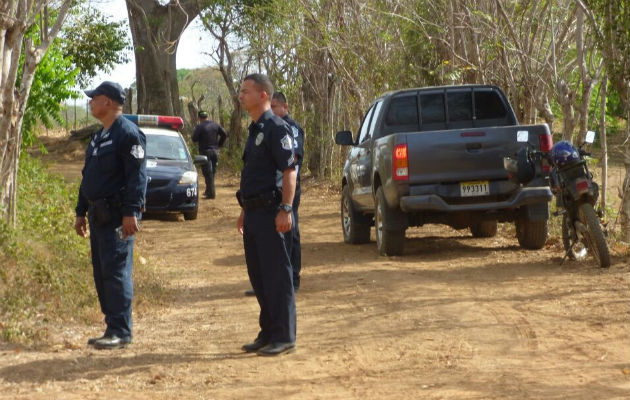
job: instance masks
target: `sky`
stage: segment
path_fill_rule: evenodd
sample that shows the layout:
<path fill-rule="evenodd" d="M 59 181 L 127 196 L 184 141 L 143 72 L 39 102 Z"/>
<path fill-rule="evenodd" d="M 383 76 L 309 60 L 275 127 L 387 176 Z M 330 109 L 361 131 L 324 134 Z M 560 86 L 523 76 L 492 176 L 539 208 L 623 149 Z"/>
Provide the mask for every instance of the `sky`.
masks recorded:
<path fill-rule="evenodd" d="M 203 31 L 202 25 L 197 18 L 190 24 L 181 37 L 176 56 L 177 69 L 193 69 L 208 66 L 211 62 L 209 56 L 205 56 L 201 53 L 207 50 L 207 43 L 210 42 L 209 35 Z M 119 83 L 124 87 L 129 87 L 135 80 L 135 61 L 131 50 L 128 55 L 131 62 L 124 64 L 119 64 L 111 72 L 107 73 L 103 72 L 93 79 L 93 86 L 95 87 L 101 82 L 107 80 L 115 81 Z M 119 21 L 123 20 L 128 26 L 125 0 L 90 0 L 91 5 L 99 9 L 105 15 L 111 17 L 112 20 Z M 131 34 L 128 29 L 128 37 L 131 42 Z"/>

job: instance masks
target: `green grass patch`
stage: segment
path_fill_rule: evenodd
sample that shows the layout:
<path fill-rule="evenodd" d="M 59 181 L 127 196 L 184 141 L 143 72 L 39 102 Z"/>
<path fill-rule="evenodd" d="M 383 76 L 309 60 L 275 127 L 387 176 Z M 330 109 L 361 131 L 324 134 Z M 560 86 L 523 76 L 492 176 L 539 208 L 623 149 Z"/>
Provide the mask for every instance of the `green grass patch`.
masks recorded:
<path fill-rule="evenodd" d="M 61 176 L 51 175 L 37 159 L 25 155 L 21 158 L 18 181 L 18 214 L 16 229 L 0 223 L 0 264 L 4 266 L 0 271 L 0 340 L 28 345 L 47 341 L 49 326 L 57 326 L 62 322 L 72 321 L 79 324 L 87 324 L 102 320 L 93 282 L 89 240 L 78 236 L 74 230 L 74 209 L 78 188 L 78 183 L 69 184 Z M 135 262 L 134 267 L 135 286 L 143 289 L 136 292 L 136 302 L 148 303 L 158 298 L 163 294 L 163 286 L 157 274 L 148 266 Z"/>

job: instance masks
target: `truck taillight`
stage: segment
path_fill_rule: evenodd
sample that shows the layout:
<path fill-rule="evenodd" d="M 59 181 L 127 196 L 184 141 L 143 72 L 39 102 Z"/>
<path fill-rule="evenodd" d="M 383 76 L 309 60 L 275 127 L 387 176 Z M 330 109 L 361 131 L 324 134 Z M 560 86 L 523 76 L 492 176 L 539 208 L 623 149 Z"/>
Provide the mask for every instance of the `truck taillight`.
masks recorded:
<path fill-rule="evenodd" d="M 394 147 L 393 154 L 392 162 L 393 172 L 393 178 L 398 181 L 403 180 L 409 180 L 408 157 L 408 149 L 407 144 L 399 144 Z"/>
<path fill-rule="evenodd" d="M 544 152 L 548 152 L 551 151 L 553 145 L 553 141 L 551 135 L 547 134 L 544 134 L 539 136 L 540 151 Z"/>

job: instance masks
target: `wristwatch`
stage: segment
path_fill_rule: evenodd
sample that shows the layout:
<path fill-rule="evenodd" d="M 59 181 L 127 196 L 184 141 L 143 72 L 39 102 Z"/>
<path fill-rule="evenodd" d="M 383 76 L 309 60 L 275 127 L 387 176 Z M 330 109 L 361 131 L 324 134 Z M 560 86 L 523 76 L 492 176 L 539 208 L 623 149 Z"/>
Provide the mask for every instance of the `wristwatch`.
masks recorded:
<path fill-rule="evenodd" d="M 288 213 L 291 213 L 292 211 L 292 205 L 283 203 L 281 205 L 280 203 L 279 209 L 284 211 Z"/>

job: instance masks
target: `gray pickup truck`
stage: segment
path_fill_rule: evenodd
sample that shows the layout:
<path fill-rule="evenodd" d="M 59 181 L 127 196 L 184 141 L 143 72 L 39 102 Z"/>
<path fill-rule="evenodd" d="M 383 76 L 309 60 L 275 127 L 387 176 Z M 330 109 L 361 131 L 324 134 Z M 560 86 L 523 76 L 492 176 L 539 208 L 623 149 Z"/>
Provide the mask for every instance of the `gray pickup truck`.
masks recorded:
<path fill-rule="evenodd" d="M 537 162 L 535 177 L 526 187 L 510 178 L 503 165 L 503 157 L 514 155 L 523 144 L 517 142 L 517 136 L 525 137 L 532 149 L 549 151 L 553 143 L 547 125 L 520 125 L 505 95 L 498 87 L 485 85 L 464 85 L 407 89 L 387 93 L 375 100 L 365 114 L 356 139 L 350 131 L 337 132 L 336 144 L 352 146 L 345 162 L 342 181 L 341 220 L 345 242 L 355 244 L 369 242 L 371 226 L 375 226 L 378 252 L 383 255 L 402 255 L 404 248 L 405 231 L 408 227 L 428 224 L 445 224 L 457 229 L 469 228 L 474 237 L 491 237 L 497 234 L 497 222 L 515 222 L 517 239 L 522 248 L 540 249 L 547 240 L 548 203 L 553 196 L 547 184 L 549 167 L 545 161 Z"/>

